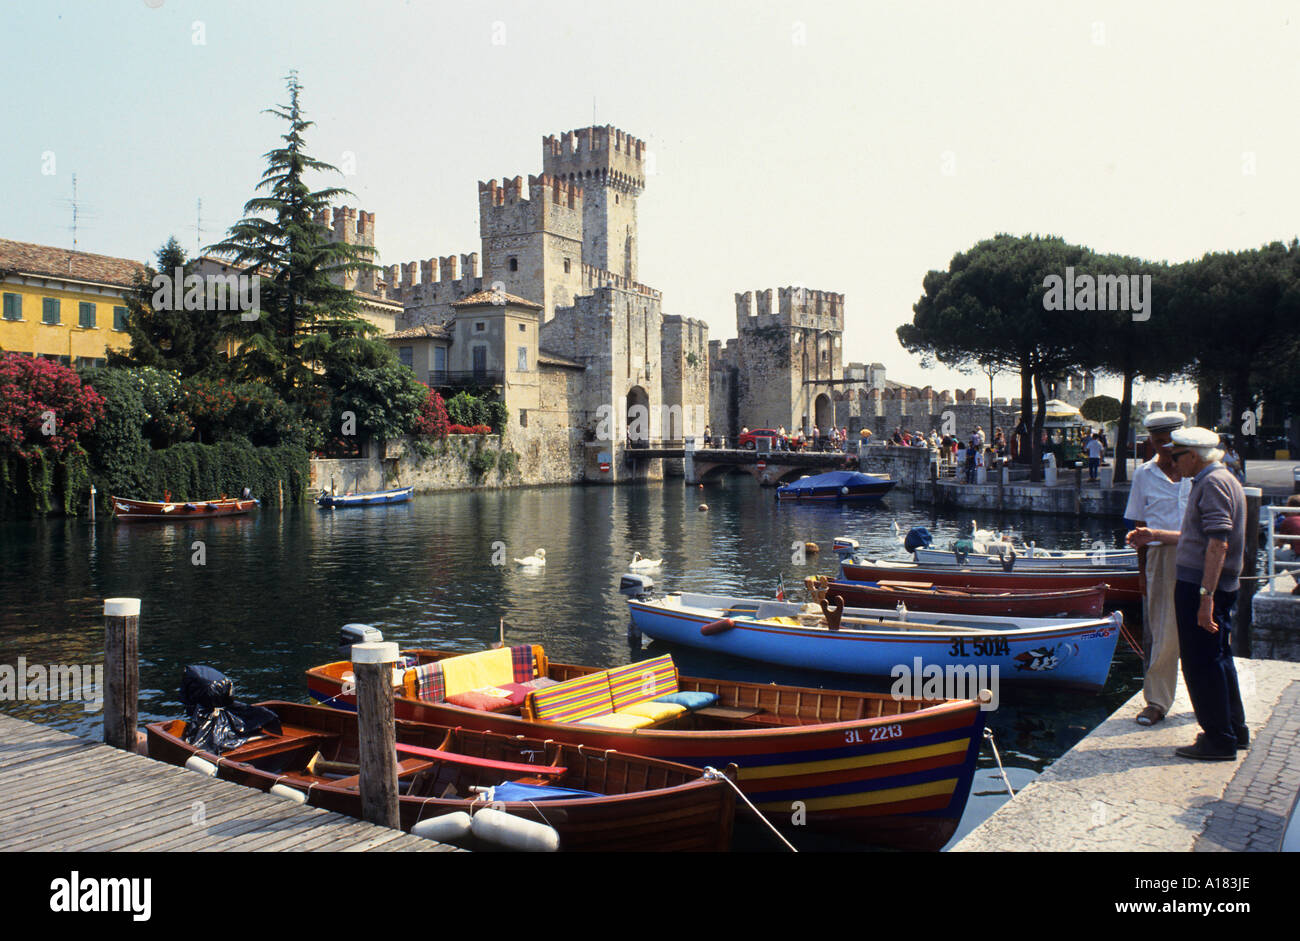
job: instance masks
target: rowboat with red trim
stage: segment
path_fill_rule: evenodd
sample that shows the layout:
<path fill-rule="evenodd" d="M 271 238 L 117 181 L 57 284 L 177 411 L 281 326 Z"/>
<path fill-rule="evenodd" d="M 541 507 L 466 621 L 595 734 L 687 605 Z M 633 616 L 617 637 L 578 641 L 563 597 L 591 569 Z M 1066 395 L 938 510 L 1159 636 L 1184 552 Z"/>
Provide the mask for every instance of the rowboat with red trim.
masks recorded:
<path fill-rule="evenodd" d="M 1056 591 L 1095 587 L 1099 582 L 1106 585 L 1106 607 L 1139 602 L 1142 598 L 1136 570 L 1083 565 L 1073 570 L 1033 571 L 990 569 L 982 566 L 933 566 L 901 561 L 885 560 L 845 561 L 841 565 L 842 581 L 878 583 L 884 580 L 928 583 L 933 586 L 965 588 L 1019 589 L 1041 591 Z"/>
<path fill-rule="evenodd" d="M 554 827 L 561 851 L 722 851 L 730 848 L 736 798 L 730 783 L 683 764 L 576 745 L 398 720 L 396 724 L 400 818 L 402 829 L 458 811 L 472 812 L 490 804 L 510 815 Z M 196 756 L 215 766 L 219 778 L 264 791 L 289 788 L 313 806 L 361 818 L 357 724 L 354 714 L 325 707 L 275 701 L 258 704 L 279 715 L 280 732 L 261 735 L 219 755 L 200 750 L 185 741 L 185 720 L 152 723 L 146 727 L 150 757 L 181 766 Z"/>
<path fill-rule="evenodd" d="M 1103 614 L 1107 590 L 1102 581 L 1089 587 L 1055 590 L 1043 590 L 989 587 L 949 587 L 924 581 L 882 580 L 878 582 L 839 581 L 826 583 L 827 592 L 842 597 L 847 606 L 862 608 L 895 608 L 900 603 L 910 610 L 997 616 L 1098 618 Z"/>
<path fill-rule="evenodd" d="M 976 699 L 937 700 L 678 676 L 669 656 L 609 670 L 549 662 L 539 644 L 532 647 L 534 679 L 559 683 L 532 690 L 522 705 L 495 711 L 420 697 L 412 674 L 462 658 L 434 650 L 406 650 L 416 665 L 402 676 L 394 707 L 401 718 L 639 754 L 700 767 L 736 765 L 739 787 L 761 812 L 795 839 L 805 826 L 884 846 L 939 850 L 955 831 L 967 802 L 985 723 Z M 608 725 L 630 709 L 583 720 L 579 711 L 567 710 L 564 722 L 539 717 L 543 695 L 549 704 L 573 696 L 578 709 L 603 688 L 605 698 L 657 685 L 666 676 L 680 695 L 705 694 L 684 710 L 637 727 Z M 350 661 L 338 661 L 307 671 L 311 698 L 340 708 L 355 709 Z M 746 809 L 738 819 L 753 819 Z"/>
<path fill-rule="evenodd" d="M 246 514 L 259 504 L 258 500 L 250 498 L 223 498 L 214 500 L 151 502 L 113 496 L 111 500 L 116 518 L 122 521 L 195 519 Z"/>

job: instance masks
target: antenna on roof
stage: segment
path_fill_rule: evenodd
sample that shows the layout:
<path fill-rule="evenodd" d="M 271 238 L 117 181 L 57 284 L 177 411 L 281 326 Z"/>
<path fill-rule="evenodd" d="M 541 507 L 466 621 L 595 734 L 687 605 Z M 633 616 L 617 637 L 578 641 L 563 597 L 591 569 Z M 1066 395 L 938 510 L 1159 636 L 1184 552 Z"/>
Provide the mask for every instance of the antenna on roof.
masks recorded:
<path fill-rule="evenodd" d="M 196 214 L 196 251 L 195 258 L 198 258 L 202 253 L 202 239 L 201 216 L 202 201 L 200 197 L 197 201 Z"/>
<path fill-rule="evenodd" d="M 76 250 L 77 238 L 77 227 L 78 211 L 77 194 L 76 175 L 74 171 L 72 175 L 72 247 L 74 252 Z"/>

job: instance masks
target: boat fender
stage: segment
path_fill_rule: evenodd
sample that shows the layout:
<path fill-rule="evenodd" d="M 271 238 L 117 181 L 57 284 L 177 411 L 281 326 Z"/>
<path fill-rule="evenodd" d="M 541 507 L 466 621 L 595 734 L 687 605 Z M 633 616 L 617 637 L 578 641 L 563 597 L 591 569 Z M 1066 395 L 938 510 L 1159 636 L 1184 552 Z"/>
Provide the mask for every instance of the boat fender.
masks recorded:
<path fill-rule="evenodd" d="M 840 493 L 843 495 L 847 495 L 849 492 L 849 488 L 846 486 L 842 486 L 840 489 Z"/>
<path fill-rule="evenodd" d="M 307 795 L 301 790 L 277 783 L 270 788 L 269 793 L 302 805 L 307 799 Z"/>
<path fill-rule="evenodd" d="M 472 821 L 470 815 L 462 810 L 417 822 L 411 829 L 411 834 L 423 838 L 445 843 L 455 843 L 462 842 L 468 838 L 472 829 Z"/>
<path fill-rule="evenodd" d="M 723 633 L 733 629 L 737 626 L 731 618 L 723 618 L 708 623 L 701 626 L 700 631 L 703 636 L 711 636 Z"/>
<path fill-rule="evenodd" d="M 216 765 L 202 758 L 196 754 L 191 756 L 185 763 L 185 768 L 209 777 L 216 777 L 218 769 Z"/>
<path fill-rule="evenodd" d="M 701 503 L 698 508 L 699 511 L 704 512 L 708 511 L 708 505 L 705 503 Z"/>
<path fill-rule="evenodd" d="M 556 852 L 560 847 L 559 833 L 551 827 L 489 808 L 484 808 L 476 813 L 472 819 L 472 834 L 478 839 L 516 851 L 533 852 Z"/>

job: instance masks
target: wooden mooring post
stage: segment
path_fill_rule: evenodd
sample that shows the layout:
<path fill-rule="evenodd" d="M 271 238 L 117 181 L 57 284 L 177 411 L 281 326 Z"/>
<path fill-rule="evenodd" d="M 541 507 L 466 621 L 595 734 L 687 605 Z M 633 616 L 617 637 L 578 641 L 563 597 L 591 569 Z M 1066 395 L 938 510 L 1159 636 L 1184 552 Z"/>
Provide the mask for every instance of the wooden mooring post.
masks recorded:
<path fill-rule="evenodd" d="M 137 729 L 139 682 L 138 665 L 138 626 L 141 601 L 133 598 L 111 598 L 104 601 L 105 641 L 104 740 L 106 744 L 128 751 L 135 751 L 137 747 Z"/>
<path fill-rule="evenodd" d="M 389 642 L 370 642 L 352 645 L 351 655 L 356 685 L 360 786 L 362 817 L 368 822 L 396 829 L 400 827 L 398 796 L 392 666 L 398 657 L 398 644 Z"/>
<path fill-rule="evenodd" d="M 1259 587 L 1257 558 L 1259 546 L 1260 514 L 1262 499 L 1262 489 L 1257 487 L 1245 487 L 1246 505 L 1246 520 L 1242 570 L 1238 596 L 1231 619 L 1232 627 L 1231 647 L 1234 655 L 1249 658 L 1251 646 L 1252 611 L 1253 597 Z"/>

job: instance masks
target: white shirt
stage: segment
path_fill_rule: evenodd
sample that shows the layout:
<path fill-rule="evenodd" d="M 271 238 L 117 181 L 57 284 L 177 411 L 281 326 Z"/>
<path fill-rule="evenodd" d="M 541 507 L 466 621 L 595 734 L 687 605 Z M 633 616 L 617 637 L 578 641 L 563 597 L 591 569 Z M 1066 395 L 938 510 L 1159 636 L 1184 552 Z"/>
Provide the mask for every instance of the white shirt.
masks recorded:
<path fill-rule="evenodd" d="M 1175 484 L 1157 465 L 1157 459 L 1153 458 L 1136 468 L 1124 515 L 1126 519 L 1145 521 L 1148 528 L 1180 532 L 1192 482 L 1190 478 L 1185 478 Z"/>
<path fill-rule="evenodd" d="M 1090 438 L 1085 445 L 1085 450 L 1090 458 L 1098 458 L 1103 457 L 1104 449 L 1099 440 L 1094 438 Z"/>

